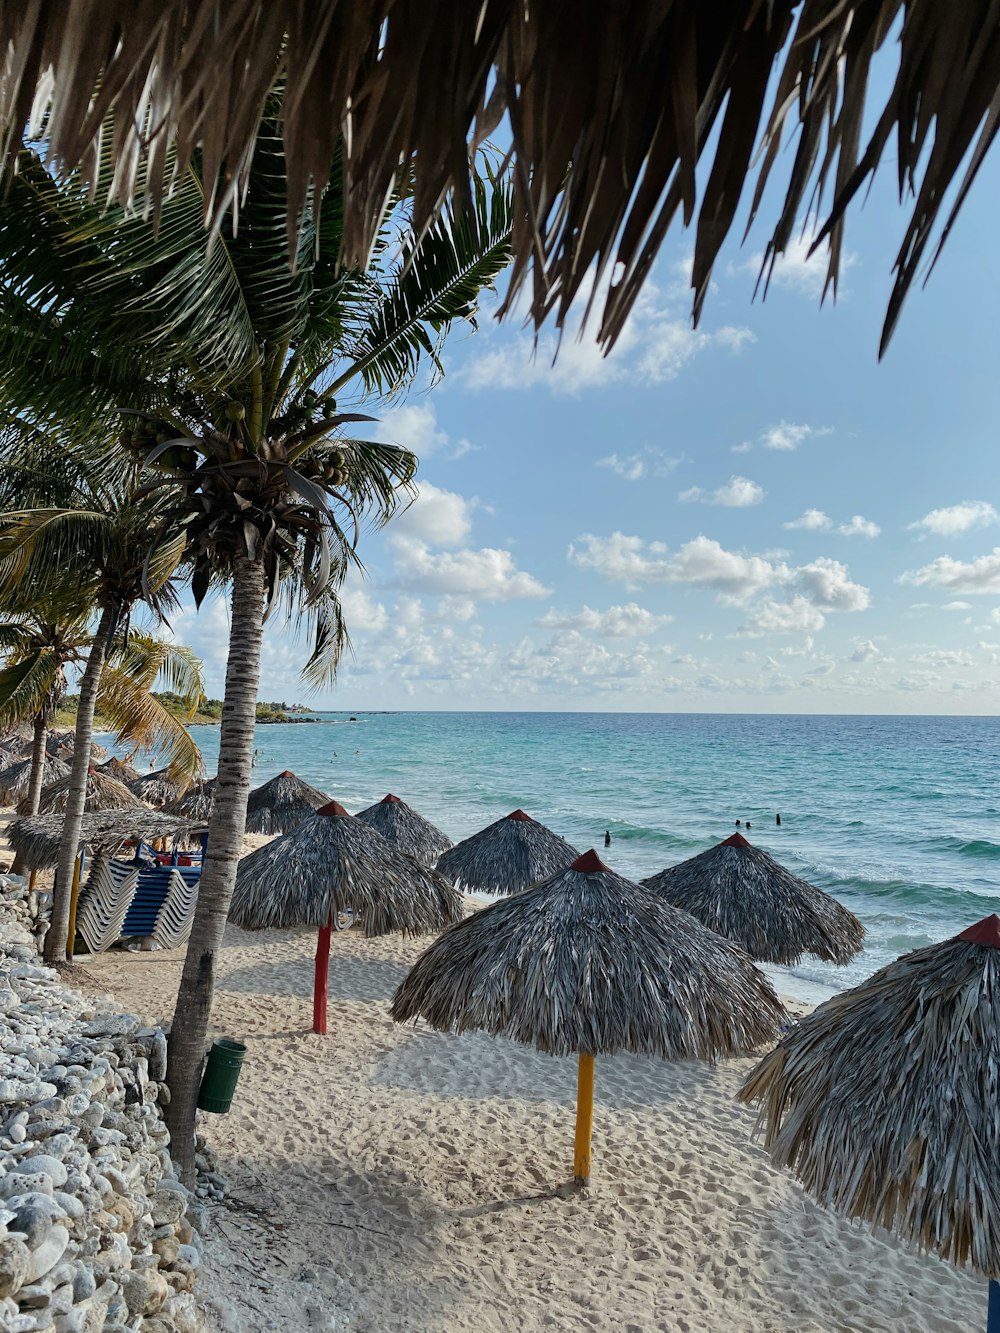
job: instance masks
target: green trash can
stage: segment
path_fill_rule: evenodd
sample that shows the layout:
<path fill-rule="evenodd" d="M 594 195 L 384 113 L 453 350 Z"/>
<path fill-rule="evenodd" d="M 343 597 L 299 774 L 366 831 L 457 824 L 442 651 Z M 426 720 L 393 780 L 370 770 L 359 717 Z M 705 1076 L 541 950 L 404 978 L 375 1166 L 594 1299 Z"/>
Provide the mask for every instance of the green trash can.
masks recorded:
<path fill-rule="evenodd" d="M 246 1050 L 245 1044 L 229 1039 L 216 1039 L 209 1053 L 200 1086 L 197 1104 L 198 1109 L 213 1113 L 223 1114 L 229 1111 Z"/>

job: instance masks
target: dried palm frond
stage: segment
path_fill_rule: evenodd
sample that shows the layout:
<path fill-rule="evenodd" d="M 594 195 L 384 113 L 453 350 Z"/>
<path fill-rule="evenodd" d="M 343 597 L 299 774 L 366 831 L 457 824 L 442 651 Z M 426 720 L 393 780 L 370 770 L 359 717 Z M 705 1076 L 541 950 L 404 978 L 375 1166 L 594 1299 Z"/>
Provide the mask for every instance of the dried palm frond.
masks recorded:
<path fill-rule="evenodd" d="M 198 821 L 206 821 L 210 818 L 217 779 L 212 778 L 202 782 L 196 783 L 189 787 L 185 793 L 166 807 L 164 813 L 171 814 Z"/>
<path fill-rule="evenodd" d="M 1000 919 L 993 915 L 951 940 L 903 955 L 853 990 L 838 994 L 797 1024 L 749 1076 L 740 1093 L 741 1101 L 758 1101 L 766 1145 L 777 1162 L 790 1168 L 819 1201 L 851 1217 L 865 1219 L 959 1265 L 968 1264 L 988 1278 L 1000 1274 L 1000 1115 Z"/>
<path fill-rule="evenodd" d="M 841 965 L 849 961 L 861 949 L 865 930 L 859 919 L 831 896 L 793 874 L 762 849 L 754 847 L 738 832 L 707 851 L 642 881 L 644 887 L 662 896 L 667 902 L 692 914 L 708 928 L 740 945 L 752 959 L 792 966 L 805 952 Z"/>
<path fill-rule="evenodd" d="M 187 846 L 197 845 L 201 824 L 178 817 L 173 817 L 143 807 L 138 809 L 93 812 L 85 813 L 82 818 L 80 845 L 96 850 L 101 849 L 112 852 L 124 842 L 180 837 Z M 53 869 L 57 863 L 64 821 L 60 814 L 22 818 L 12 821 L 8 828 L 8 838 L 12 848 L 27 870 Z"/>
<path fill-rule="evenodd" d="M 141 801 L 128 790 L 124 784 L 105 774 L 92 769 L 88 772 L 84 809 L 89 812 L 112 810 L 147 809 Z M 67 774 L 42 789 L 39 803 L 38 814 L 65 813 L 72 778 Z M 18 814 L 28 814 L 25 804 L 22 800 L 17 807 Z"/>
<path fill-rule="evenodd" d="M 455 884 L 471 890 L 488 893 L 509 893 L 516 892 L 568 866 L 580 854 L 569 843 L 521 810 L 517 809 L 444 853 L 438 860 L 437 869 Z"/>
<path fill-rule="evenodd" d="M 784 1012 L 768 981 L 739 948 L 603 865 L 591 851 L 543 882 L 481 910 L 442 934 L 425 952 L 397 990 L 390 1010 L 398 1023 L 421 1017 L 437 1030 L 459 1032 L 477 1029 L 527 1044 L 554 1055 L 603 1055 L 625 1050 L 665 1059 L 713 1059 L 745 1053 L 773 1038 Z"/>
<path fill-rule="evenodd" d="M 0 769 L 0 804 L 17 804 L 27 795 L 31 768 L 30 760 L 19 760 Z M 70 770 L 69 765 L 60 759 L 47 756 L 43 765 L 43 785 L 48 785 L 68 777 Z"/>
<path fill-rule="evenodd" d="M 298 926 L 325 927 L 335 914 L 352 911 L 370 937 L 396 931 L 414 934 L 437 929 L 462 917 L 461 897 L 444 878 L 404 855 L 371 827 L 350 816 L 337 802 L 330 802 L 290 833 L 252 852 L 240 861 L 228 919 L 244 929 L 288 928 Z"/>
<path fill-rule="evenodd" d="M 699 312 L 719 249 L 730 231 L 747 181 L 756 174 L 755 209 L 778 160 L 790 161 L 767 262 L 792 242 L 806 207 L 828 194 L 828 285 L 836 287 L 845 212 L 888 152 L 894 157 L 900 193 L 915 196 L 898 257 L 883 346 L 929 247 L 943 206 L 946 236 L 1000 123 L 1000 29 L 990 0 L 785 0 L 722 6 L 691 0 L 554 0 L 528 5 L 512 0 L 311 0 L 228 0 L 143 0 L 126 6 L 40 1 L 0 8 L 0 124 L 11 161 L 30 122 L 44 123 L 52 160 L 115 173 L 93 186 L 124 198 L 147 185 L 155 210 L 196 150 L 217 190 L 206 191 L 205 210 L 216 222 L 239 196 L 267 95 L 279 81 L 286 87 L 282 123 L 289 168 L 288 217 L 292 235 L 328 184 L 336 144 L 344 142 L 343 195 L 329 205 L 345 210 L 344 258 L 350 266 L 365 261 L 394 183 L 413 181 L 416 231 L 423 231 L 448 193 L 469 201 L 469 144 L 488 137 L 507 115 L 516 190 L 513 279 L 508 307 L 530 275 L 531 313 L 537 325 L 551 311 L 561 325 L 575 296 L 600 272 L 616 274 L 605 294 L 600 336 L 606 347 L 617 337 L 670 226 L 678 218 L 696 230 L 692 282 Z M 873 77 L 873 68 L 895 43 L 890 77 Z M 798 132 L 794 150 L 778 158 L 784 130 Z M 759 172 L 752 161 L 763 131 L 765 150 Z"/>
<path fill-rule="evenodd" d="M 434 866 L 442 854 L 454 845 L 450 838 L 398 797 L 390 793 L 375 804 L 359 812 L 355 817 L 374 828 L 391 843 L 421 864 Z"/>
<path fill-rule="evenodd" d="M 179 800 L 190 785 L 185 781 L 180 781 L 173 777 L 168 767 L 137 776 L 126 784 L 131 792 L 140 800 L 155 808 L 161 808 Z"/>
<path fill-rule="evenodd" d="M 96 771 L 114 779 L 124 785 L 132 783 L 140 777 L 139 771 L 129 763 L 112 756 L 104 762 L 95 766 Z"/>
<path fill-rule="evenodd" d="M 329 802 L 331 798 L 300 779 L 291 770 L 286 770 L 250 793 L 247 809 L 246 832 L 260 834 L 289 834 L 318 809 Z"/>

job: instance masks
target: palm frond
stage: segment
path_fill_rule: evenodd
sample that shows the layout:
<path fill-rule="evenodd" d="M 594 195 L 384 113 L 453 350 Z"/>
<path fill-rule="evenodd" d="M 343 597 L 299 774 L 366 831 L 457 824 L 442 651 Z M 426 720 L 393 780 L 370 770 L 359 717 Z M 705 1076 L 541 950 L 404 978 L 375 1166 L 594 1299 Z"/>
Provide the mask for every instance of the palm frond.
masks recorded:
<path fill-rule="evenodd" d="M 116 662 L 105 666 L 102 674 L 99 696 L 100 708 L 116 730 L 116 742 L 120 744 L 127 742 L 146 748 L 156 748 L 162 753 L 172 778 L 193 781 L 204 775 L 204 769 L 199 749 L 182 722 L 171 714 L 155 696 Z"/>
<path fill-rule="evenodd" d="M 39 647 L 20 660 L 0 668 L 0 727 L 7 727 L 21 721 L 34 718 L 50 708 L 63 680 L 58 654 L 51 647 Z"/>

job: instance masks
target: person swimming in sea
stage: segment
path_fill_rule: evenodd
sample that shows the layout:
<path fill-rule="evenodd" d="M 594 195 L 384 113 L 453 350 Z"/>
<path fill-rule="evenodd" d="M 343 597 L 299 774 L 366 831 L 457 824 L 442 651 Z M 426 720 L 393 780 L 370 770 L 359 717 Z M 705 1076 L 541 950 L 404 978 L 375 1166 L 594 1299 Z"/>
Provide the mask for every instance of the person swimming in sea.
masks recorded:
<path fill-rule="evenodd" d="M 776 826 L 780 827 L 782 822 L 780 813 L 777 813 L 775 818 Z"/>
<path fill-rule="evenodd" d="M 610 833 L 607 829 L 604 834 L 604 844 L 605 848 L 610 847 L 612 841 Z"/>
<path fill-rule="evenodd" d="M 745 828 L 748 832 L 751 828 L 751 824 L 750 821 L 746 821 L 745 826 Z"/>
<path fill-rule="evenodd" d="M 737 819 L 735 823 L 736 828 L 738 829 L 742 827 L 741 819 Z"/>

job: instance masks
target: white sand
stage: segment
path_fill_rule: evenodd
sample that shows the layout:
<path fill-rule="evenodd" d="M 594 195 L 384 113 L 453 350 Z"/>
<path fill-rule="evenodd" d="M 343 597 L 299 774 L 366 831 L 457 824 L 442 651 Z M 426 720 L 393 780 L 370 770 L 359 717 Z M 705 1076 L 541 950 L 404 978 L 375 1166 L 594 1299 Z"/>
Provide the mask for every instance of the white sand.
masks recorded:
<path fill-rule="evenodd" d="M 450 1037 L 391 1024 L 386 1002 L 424 944 L 393 937 L 368 942 L 356 931 L 333 936 L 329 1037 L 311 1034 L 312 935 L 249 934 L 229 929 L 217 994 L 215 1034 L 244 1038 L 249 1049 L 233 1109 L 226 1117 L 202 1116 L 204 1131 L 221 1156 L 231 1194 L 211 1211 L 217 1234 L 208 1241 L 201 1290 L 208 1328 L 250 1332 L 332 1327 L 366 1333 L 586 1329 L 707 1333 L 963 1333 L 985 1325 L 986 1283 L 836 1218 L 812 1202 L 788 1174 L 775 1170 L 751 1138 L 755 1116 L 732 1099 L 750 1061 L 722 1066 L 670 1065 L 629 1057 L 598 1061 L 593 1185 L 583 1193 L 564 1188 L 571 1171 L 575 1064 L 480 1035 Z M 154 1021 L 169 1021 L 182 954 L 110 954 L 83 962 L 87 982 Z"/>

